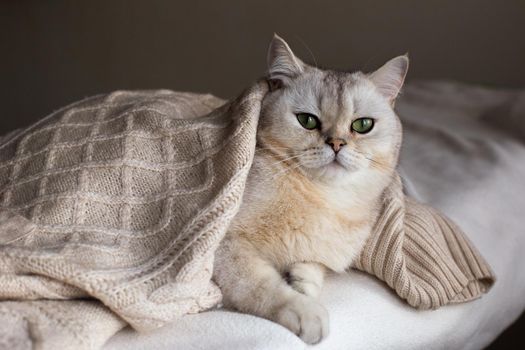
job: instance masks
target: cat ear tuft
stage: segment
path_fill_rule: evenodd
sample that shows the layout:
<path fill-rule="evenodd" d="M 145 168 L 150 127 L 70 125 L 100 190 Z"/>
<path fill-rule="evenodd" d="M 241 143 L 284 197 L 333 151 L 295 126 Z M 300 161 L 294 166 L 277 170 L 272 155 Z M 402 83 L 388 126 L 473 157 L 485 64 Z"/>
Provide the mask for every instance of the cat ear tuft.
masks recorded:
<path fill-rule="evenodd" d="M 393 58 L 377 70 L 368 76 L 378 89 L 380 93 L 388 99 L 392 104 L 399 93 L 405 79 L 409 65 L 409 61 L 408 54 L 407 54 Z"/>
<path fill-rule="evenodd" d="M 276 33 L 274 36 L 270 44 L 267 55 L 268 72 L 267 76 L 270 83 L 270 87 L 280 87 L 283 80 L 290 79 L 295 77 L 304 71 L 304 63 L 294 55 L 287 43 L 280 37 Z"/>

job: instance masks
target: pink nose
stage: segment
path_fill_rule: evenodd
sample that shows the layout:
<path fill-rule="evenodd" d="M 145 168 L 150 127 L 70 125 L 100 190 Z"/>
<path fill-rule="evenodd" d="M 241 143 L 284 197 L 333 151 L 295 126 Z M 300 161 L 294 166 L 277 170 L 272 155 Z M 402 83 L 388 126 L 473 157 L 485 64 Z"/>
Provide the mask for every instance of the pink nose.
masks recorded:
<path fill-rule="evenodd" d="M 334 139 L 331 138 L 327 140 L 327 143 L 331 146 L 335 153 L 339 152 L 341 148 L 345 145 L 346 145 L 346 141 L 342 139 L 338 138 Z"/>

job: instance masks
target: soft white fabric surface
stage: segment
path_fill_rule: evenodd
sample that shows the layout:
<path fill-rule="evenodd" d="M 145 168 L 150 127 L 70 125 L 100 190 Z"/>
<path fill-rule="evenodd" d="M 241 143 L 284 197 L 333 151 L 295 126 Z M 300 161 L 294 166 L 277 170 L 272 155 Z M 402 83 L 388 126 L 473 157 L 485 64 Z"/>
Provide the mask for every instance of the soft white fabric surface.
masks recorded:
<path fill-rule="evenodd" d="M 420 200 L 440 209 L 462 227 L 492 267 L 498 279 L 492 290 L 482 298 L 473 302 L 445 307 L 436 311 L 417 311 L 408 306 L 381 282 L 368 275 L 352 271 L 345 275 L 329 276 L 321 299 L 329 310 L 331 330 L 330 336 L 313 349 L 481 349 L 489 343 L 525 309 L 525 273 L 521 270 L 525 263 L 525 119 L 525 91 L 493 90 L 443 82 L 411 84 L 406 88 L 397 108 L 404 123 L 405 136 L 401 159 L 401 166 L 408 192 Z M 172 324 L 149 334 L 138 334 L 128 328 L 123 330 L 106 343 L 106 349 L 300 349 L 307 347 L 302 341 L 281 326 L 253 316 L 218 310 L 186 316 Z"/>

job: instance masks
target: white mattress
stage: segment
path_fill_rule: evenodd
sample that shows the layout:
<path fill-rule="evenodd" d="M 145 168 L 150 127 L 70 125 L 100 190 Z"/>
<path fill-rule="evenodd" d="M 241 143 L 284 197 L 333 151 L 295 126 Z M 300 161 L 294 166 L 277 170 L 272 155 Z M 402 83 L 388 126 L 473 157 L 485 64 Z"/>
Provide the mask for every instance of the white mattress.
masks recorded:
<path fill-rule="evenodd" d="M 347 274 L 328 277 L 321 300 L 330 312 L 330 335 L 314 349 L 480 349 L 490 343 L 501 331 L 518 317 L 525 307 L 525 273 L 521 270 L 525 264 L 525 153 L 525 91 L 491 90 L 444 82 L 428 82 L 408 85 L 397 107 L 404 124 L 405 135 L 401 159 L 401 167 L 410 192 L 421 200 L 440 209 L 460 225 L 492 266 L 498 279 L 490 293 L 478 300 L 465 304 L 448 306 L 435 311 L 417 311 L 408 306 L 381 282 L 365 274 L 351 271 Z M 138 334 L 128 328 L 115 335 L 106 345 L 105 349 L 303 349 L 307 347 L 301 340 L 281 326 L 253 316 L 219 310 L 189 316 L 150 334 Z"/>

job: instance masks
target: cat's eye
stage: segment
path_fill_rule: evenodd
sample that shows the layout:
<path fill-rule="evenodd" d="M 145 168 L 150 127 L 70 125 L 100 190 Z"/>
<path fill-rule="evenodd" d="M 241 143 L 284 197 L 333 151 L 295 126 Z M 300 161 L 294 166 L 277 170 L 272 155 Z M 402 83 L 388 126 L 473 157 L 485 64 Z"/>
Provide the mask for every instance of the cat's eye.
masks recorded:
<path fill-rule="evenodd" d="M 297 119 L 301 125 L 303 127 L 306 129 L 311 130 L 320 128 L 320 122 L 318 118 L 315 115 L 307 113 L 299 113 L 296 115 Z"/>
<path fill-rule="evenodd" d="M 371 131 L 374 126 L 374 120 L 371 118 L 360 118 L 353 121 L 351 127 L 352 130 L 358 133 L 365 134 Z"/>

